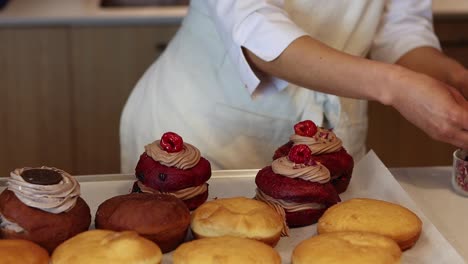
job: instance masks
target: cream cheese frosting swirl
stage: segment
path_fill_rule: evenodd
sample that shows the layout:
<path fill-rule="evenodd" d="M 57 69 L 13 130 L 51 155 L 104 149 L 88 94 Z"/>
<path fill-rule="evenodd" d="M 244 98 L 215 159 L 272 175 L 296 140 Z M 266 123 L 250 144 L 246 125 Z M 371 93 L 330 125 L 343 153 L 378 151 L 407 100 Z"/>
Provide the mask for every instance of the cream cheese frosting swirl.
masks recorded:
<path fill-rule="evenodd" d="M 295 212 L 307 210 L 312 209 L 321 209 L 325 207 L 325 205 L 318 203 L 302 203 L 290 202 L 279 199 L 274 198 L 266 194 L 257 188 L 256 193 L 255 199 L 263 201 L 271 207 L 282 217 L 283 221 L 283 227 L 281 235 L 284 236 L 289 236 L 289 228 L 285 220 L 286 218 L 286 212 Z"/>
<path fill-rule="evenodd" d="M 146 186 L 141 182 L 139 180 L 137 183 L 139 188 L 141 192 L 146 193 L 169 194 L 174 196 L 182 200 L 186 200 L 190 199 L 207 191 L 208 189 L 208 184 L 206 183 L 203 184 L 198 186 L 190 187 L 173 192 L 162 192 Z"/>
<path fill-rule="evenodd" d="M 313 154 L 320 154 L 336 152 L 342 148 L 342 141 L 337 137 L 333 131 L 326 129 L 318 127 L 315 135 L 311 137 L 301 136 L 296 134 L 290 135 L 290 140 L 293 141 L 294 145 L 304 144 L 308 146 L 311 150 Z"/>
<path fill-rule="evenodd" d="M 317 182 L 322 184 L 330 181 L 330 171 L 324 166 L 319 163 L 313 165 L 297 164 L 291 161 L 286 156 L 277 159 L 272 162 L 272 169 L 274 173 L 287 177 L 292 178 L 299 178 L 308 181 L 313 182 Z"/>
<path fill-rule="evenodd" d="M 32 207 L 51 213 L 57 214 L 68 211 L 74 207 L 80 194 L 80 187 L 76 179 L 66 172 L 60 169 L 43 166 L 38 169 L 45 169 L 52 170 L 61 174 L 62 179 L 58 184 L 48 185 L 44 185 L 32 184 L 25 181 L 21 175 L 25 171 L 32 168 L 24 168 L 16 169 L 10 173 L 10 177 L 8 180 L 8 189 L 13 192 L 14 192 L 18 199 L 26 205 Z"/>
<path fill-rule="evenodd" d="M 145 146 L 146 154 L 154 160 L 159 162 L 164 165 L 170 167 L 175 167 L 179 169 L 189 169 L 195 166 L 199 161 L 201 157 L 200 151 L 192 145 L 184 142 L 182 150 L 178 152 L 170 153 L 162 149 L 160 145 L 160 140 L 157 140 L 152 143 Z"/>
<path fill-rule="evenodd" d="M 330 172 L 326 167 L 319 163 L 313 165 L 299 164 L 294 163 L 286 156 L 277 159 L 273 161 L 271 166 L 273 172 L 284 177 L 297 178 L 311 182 L 316 182 L 322 184 L 329 182 L 331 178 Z M 320 209 L 324 208 L 324 204 L 314 203 L 298 203 L 285 201 L 281 199 L 277 199 L 269 196 L 257 188 L 255 198 L 265 202 L 282 216 L 283 220 L 282 236 L 289 236 L 289 229 L 286 222 L 286 212 L 295 212 L 313 209 Z"/>

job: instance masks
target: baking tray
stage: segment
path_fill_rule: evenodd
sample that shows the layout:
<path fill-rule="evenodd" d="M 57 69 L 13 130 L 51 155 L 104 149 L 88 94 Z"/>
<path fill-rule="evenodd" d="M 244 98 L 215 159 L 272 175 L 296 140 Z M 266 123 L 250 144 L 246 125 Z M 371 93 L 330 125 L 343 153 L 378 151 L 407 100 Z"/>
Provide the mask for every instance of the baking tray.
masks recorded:
<path fill-rule="evenodd" d="M 420 217 L 423 223 L 423 230 L 421 236 L 415 246 L 403 253 L 402 263 L 407 264 L 448 263 L 452 264 L 465 263 L 463 259 L 428 219 L 424 215 L 398 183 L 390 172 L 371 150 L 355 167 L 352 179 L 347 191 L 340 195 L 343 201 L 352 198 L 362 197 L 379 199 L 400 204 L 410 209 Z M 120 174 L 100 175 L 76 176 L 81 183 L 82 196 L 90 206 L 93 219 L 98 205 L 108 198 L 118 195 L 129 193 L 135 179 L 134 175 Z M 222 171 L 214 171 L 209 182 L 209 200 L 216 198 L 223 198 L 239 196 L 254 197 L 256 188 L 254 180 L 258 170 L 224 170 Z M 291 263 L 291 255 L 295 246 L 302 241 L 316 234 L 316 224 L 305 227 L 291 229 L 291 237 L 282 237 L 275 249 L 280 253 L 283 263 Z M 172 253 L 166 253 L 163 258 L 163 264 L 172 264 Z M 5 179 L 0 179 L 0 191 L 5 187 Z"/>

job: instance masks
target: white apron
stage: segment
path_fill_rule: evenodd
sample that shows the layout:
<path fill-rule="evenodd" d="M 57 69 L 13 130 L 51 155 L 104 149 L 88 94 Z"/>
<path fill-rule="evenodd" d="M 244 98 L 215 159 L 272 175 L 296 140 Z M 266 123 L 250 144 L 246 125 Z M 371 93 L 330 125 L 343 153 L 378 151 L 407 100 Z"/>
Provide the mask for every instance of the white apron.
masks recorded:
<path fill-rule="evenodd" d="M 197 146 L 204 157 L 210 161 L 214 169 L 237 169 L 260 168 L 269 164 L 276 148 L 287 142 L 293 131 L 293 125 L 300 120 L 310 119 L 321 126 L 332 127 L 337 135 L 342 139 L 347 150 L 358 160 L 365 152 L 365 143 L 367 127 L 367 101 L 342 98 L 313 91 L 293 85 L 280 92 L 252 98 L 244 87 L 234 67 L 210 17 L 204 0 L 191 0 L 189 11 L 182 24 L 181 28 L 160 57 L 147 71 L 138 83 L 129 98 L 122 114 L 120 131 L 122 172 L 133 172 L 140 154 L 145 150 L 143 146 L 157 139 L 165 132 L 172 131 L 181 135 L 185 141 Z M 285 0 L 285 8 L 295 22 L 313 37 L 339 50 L 358 56 L 365 56 L 370 48 L 384 5 L 385 0 Z"/>

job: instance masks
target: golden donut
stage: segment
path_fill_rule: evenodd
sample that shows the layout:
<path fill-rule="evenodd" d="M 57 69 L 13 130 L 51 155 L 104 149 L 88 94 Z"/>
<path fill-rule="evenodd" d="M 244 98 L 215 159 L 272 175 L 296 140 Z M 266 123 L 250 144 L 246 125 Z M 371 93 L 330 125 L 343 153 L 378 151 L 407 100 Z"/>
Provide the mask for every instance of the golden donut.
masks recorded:
<path fill-rule="evenodd" d="M 207 202 L 203 204 L 192 213 L 191 220 L 191 228 L 193 233 L 196 238 L 214 237 L 223 236 L 232 236 L 249 238 L 261 241 L 272 246 L 276 245 L 280 238 L 283 225 L 280 215 L 273 209 L 263 202 L 243 197 L 236 197 L 232 198 L 219 199 Z"/>
<path fill-rule="evenodd" d="M 414 245 L 420 236 L 422 229 L 422 222 L 418 216 L 408 209 L 400 205 L 380 200 L 357 198 L 340 203 L 329 208 L 318 221 L 317 231 L 319 234 L 342 231 L 352 231 L 371 232 L 386 236 L 396 241 L 402 250 L 408 249 Z"/>

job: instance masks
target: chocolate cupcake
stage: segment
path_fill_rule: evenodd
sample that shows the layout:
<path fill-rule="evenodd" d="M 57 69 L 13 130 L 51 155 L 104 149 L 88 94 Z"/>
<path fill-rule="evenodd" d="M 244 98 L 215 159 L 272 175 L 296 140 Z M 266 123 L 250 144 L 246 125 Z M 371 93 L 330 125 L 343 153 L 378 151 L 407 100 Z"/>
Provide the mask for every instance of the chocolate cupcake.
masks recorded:
<path fill-rule="evenodd" d="M 90 208 L 80 196 L 80 187 L 76 179 L 66 172 L 57 168 L 42 167 L 38 168 L 25 168 L 17 169 L 10 173 L 8 181 L 8 188 L 0 194 L 0 238 L 13 239 L 26 239 L 34 242 L 51 252 L 61 243 L 73 236 L 88 229 L 91 221 Z"/>
<path fill-rule="evenodd" d="M 354 163 L 352 156 L 348 154 L 341 141 L 331 130 L 316 126 L 311 120 L 306 120 L 295 124 L 294 129 L 295 133 L 290 136 L 290 141 L 278 148 L 275 152 L 273 158 L 274 160 L 288 155 L 289 152 L 294 145 L 303 144 L 307 145 L 312 152 L 312 159 L 317 163 L 319 163 L 327 167 L 331 175 L 331 182 L 339 194 L 340 193 L 344 192 L 347 188 L 351 179 Z"/>
<path fill-rule="evenodd" d="M 172 132 L 166 132 L 161 138 L 161 140 L 157 140 L 145 147 L 145 152 L 141 155 L 135 171 L 136 176 L 138 180 L 134 183 L 132 192 L 157 193 L 161 193 L 170 194 L 184 201 L 184 202 L 191 211 L 196 208 L 207 200 L 208 194 L 208 186 L 207 182 L 211 176 L 211 166 L 208 160 L 202 157 L 199 150 L 194 146 L 183 141 L 182 137 Z"/>
<path fill-rule="evenodd" d="M 307 145 L 297 145 L 292 147 L 288 156 L 279 158 L 273 161 L 271 166 L 268 166 L 260 170 L 256 176 L 255 181 L 257 186 L 256 195 L 256 199 L 260 200 L 265 202 L 275 209 L 279 214 L 283 216 L 285 223 L 283 230 L 282 235 L 288 235 L 288 227 L 296 227 L 309 225 L 315 223 L 325 211 L 329 207 L 341 201 L 338 194 L 330 182 L 330 172 L 326 167 L 314 161 L 311 157 L 311 151 Z"/>
<path fill-rule="evenodd" d="M 163 194 L 134 193 L 112 197 L 100 204 L 96 213 L 95 222 L 96 228 L 117 231 L 133 230 L 142 236 L 156 243 L 161 249 L 163 253 L 171 251 L 184 241 L 190 224 L 190 213 L 185 204 L 179 199 L 171 195 Z"/>

